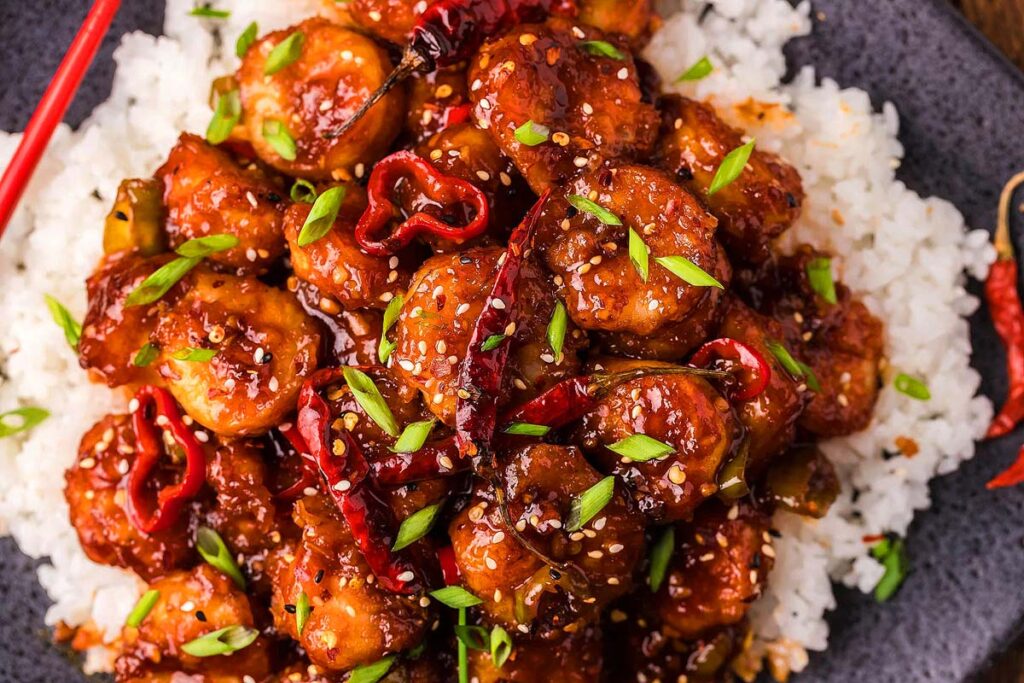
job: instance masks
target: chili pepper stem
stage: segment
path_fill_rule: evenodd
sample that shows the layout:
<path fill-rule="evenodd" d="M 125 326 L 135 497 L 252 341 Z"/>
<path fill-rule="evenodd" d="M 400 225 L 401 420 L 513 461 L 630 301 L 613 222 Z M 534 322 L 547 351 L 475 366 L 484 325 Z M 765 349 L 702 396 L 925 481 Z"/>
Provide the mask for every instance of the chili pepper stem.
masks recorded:
<path fill-rule="evenodd" d="M 326 132 L 323 137 L 327 139 L 334 139 L 342 136 L 364 116 L 377 103 L 400 82 L 417 72 L 429 68 L 429 61 L 421 54 L 410 47 L 405 50 L 399 64 L 351 117 L 338 127 Z"/>
<path fill-rule="evenodd" d="M 610 390 L 615 387 L 633 380 L 653 375 L 686 375 L 702 377 L 708 379 L 723 379 L 729 376 L 728 372 L 688 367 L 651 367 L 642 368 L 603 375 L 594 375 L 587 392 L 593 394 Z"/>
<path fill-rule="evenodd" d="M 1000 260 L 1013 260 L 1015 256 L 1010 231 L 1010 213 L 1009 206 L 1015 190 L 1024 183 L 1024 170 L 1013 176 L 1006 184 L 1001 193 L 998 212 L 997 227 L 994 235 L 993 242 Z"/>

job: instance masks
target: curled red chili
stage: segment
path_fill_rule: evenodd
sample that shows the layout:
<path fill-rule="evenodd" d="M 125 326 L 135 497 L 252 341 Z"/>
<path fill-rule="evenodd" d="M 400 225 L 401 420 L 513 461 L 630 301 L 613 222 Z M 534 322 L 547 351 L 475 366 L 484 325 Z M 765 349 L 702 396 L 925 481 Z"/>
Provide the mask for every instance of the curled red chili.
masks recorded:
<path fill-rule="evenodd" d="M 768 386 L 771 376 L 770 366 L 762 354 L 750 346 L 731 338 L 719 338 L 703 344 L 691 357 L 690 364 L 696 367 L 713 368 L 727 371 L 735 382 L 728 392 L 731 399 L 738 401 L 748 401 L 760 395 Z"/>
<path fill-rule="evenodd" d="M 1009 217 L 1009 206 L 1014 190 L 1024 182 L 1024 171 L 1013 177 L 1003 189 L 1000 200 L 998 223 L 994 238 L 998 258 L 991 268 L 985 284 L 985 296 L 995 329 L 1006 350 L 1007 362 L 1008 392 L 1006 400 L 987 430 L 986 437 L 994 438 L 1009 434 L 1024 418 L 1024 312 L 1018 290 L 1018 268 L 1010 234 Z M 1022 448 L 1016 461 L 1006 470 L 986 484 L 989 489 L 1015 485 L 1024 481 L 1024 448 Z"/>
<path fill-rule="evenodd" d="M 355 238 L 362 249 L 373 256 L 389 256 L 404 248 L 418 236 L 424 234 L 452 240 L 464 241 L 481 235 L 487 228 L 489 221 L 489 205 L 485 193 L 470 182 L 443 174 L 426 160 L 407 150 L 393 153 L 376 164 L 371 173 L 368 185 L 368 205 L 355 227 Z M 460 211 L 468 210 L 472 216 L 465 225 L 454 225 L 420 209 L 403 220 L 403 208 L 399 196 L 413 192 L 407 200 L 418 194 L 444 214 L 456 215 Z M 389 233 L 393 224 L 401 220 L 397 228 Z"/>
<path fill-rule="evenodd" d="M 297 426 L 325 482 L 327 491 L 335 502 L 352 533 L 357 546 L 383 588 L 396 593 L 411 594 L 423 585 L 422 573 L 403 552 L 392 552 L 395 524 L 391 509 L 377 495 L 366 478 L 369 468 L 365 457 L 351 432 L 342 429 L 332 441 L 331 425 L 333 421 L 329 406 L 319 392 L 321 388 L 344 381 L 341 367 L 318 370 L 306 380 L 300 393 Z"/>
<path fill-rule="evenodd" d="M 203 447 L 194 434 L 183 422 L 176 403 L 168 390 L 148 385 L 140 388 L 135 397 L 136 406 L 132 414 L 132 422 L 136 440 L 136 456 L 127 476 L 127 493 L 126 506 L 128 517 L 136 528 L 145 533 L 154 533 L 168 529 L 175 524 L 184 508 L 201 490 L 206 480 L 206 455 Z M 150 483 L 150 477 L 164 453 L 164 442 L 160 434 L 161 429 L 169 433 L 177 445 L 184 451 L 185 469 L 180 482 L 157 490 L 155 502 L 149 500 L 153 487 Z"/>
<path fill-rule="evenodd" d="M 315 461 L 309 451 L 306 443 L 295 424 L 287 424 L 279 428 L 279 432 L 284 436 L 300 459 L 302 469 L 299 477 L 295 483 L 276 494 L 275 497 L 281 500 L 290 501 L 296 500 L 304 495 L 307 488 L 316 486 L 319 476 L 319 470 Z"/>
<path fill-rule="evenodd" d="M 456 405 L 456 441 L 459 452 L 463 457 L 475 457 L 489 452 L 497 417 L 497 405 L 511 340 L 506 340 L 494 347 L 484 351 L 485 340 L 496 335 L 502 335 L 516 314 L 517 286 L 521 267 L 532 240 L 533 233 L 550 190 L 540 197 L 511 235 L 507 249 L 500 259 L 497 275 L 483 309 L 475 323 L 466 355 L 460 367 L 458 382 L 459 390 Z"/>

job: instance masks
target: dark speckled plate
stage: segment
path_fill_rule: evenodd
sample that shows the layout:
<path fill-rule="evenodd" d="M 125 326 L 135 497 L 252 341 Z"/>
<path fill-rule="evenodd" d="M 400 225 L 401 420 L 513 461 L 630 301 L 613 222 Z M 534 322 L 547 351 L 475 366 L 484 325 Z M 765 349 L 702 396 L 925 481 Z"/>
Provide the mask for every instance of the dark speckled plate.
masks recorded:
<path fill-rule="evenodd" d="M 915 191 L 950 198 L 976 227 L 993 226 L 999 189 L 1013 172 L 1024 169 L 1024 77 L 957 17 L 943 0 L 815 0 L 816 24 L 814 34 L 789 46 L 791 65 L 815 64 L 822 75 L 868 90 L 876 104 L 890 99 L 900 110 L 907 159 L 899 176 Z M 1010 461 L 1023 435 L 1019 432 L 996 443 L 982 446 L 975 459 L 932 485 L 933 508 L 917 517 L 908 542 L 913 571 L 900 593 L 886 605 L 876 605 L 870 597 L 840 589 L 840 608 L 831 615 L 831 644 L 828 653 L 816 655 L 800 681 L 942 683 L 970 680 L 1018 634 L 1024 612 L 1024 488 L 994 493 L 984 491 L 984 483 Z M 86 10 L 86 0 L 0 0 L 0 130 L 22 128 Z M 8 539 L 0 542 L 0 683 L 51 683 L 82 680 L 81 674 L 50 644 L 42 619 L 47 600 L 34 579 L 33 566 Z M 158 0 L 129 0 L 124 7 L 68 118 L 76 124 L 107 95 L 112 72 L 111 53 L 118 34 L 133 29 L 160 31 L 163 3 Z M 976 366 L 984 376 L 983 390 L 992 397 L 1004 396 L 1002 356 L 985 311 L 972 318 Z"/>

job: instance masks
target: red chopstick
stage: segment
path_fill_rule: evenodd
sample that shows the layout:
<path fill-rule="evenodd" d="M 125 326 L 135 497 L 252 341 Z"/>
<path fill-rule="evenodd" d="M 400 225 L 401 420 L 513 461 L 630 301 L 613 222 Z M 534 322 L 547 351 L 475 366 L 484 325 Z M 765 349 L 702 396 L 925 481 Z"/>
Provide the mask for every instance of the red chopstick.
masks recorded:
<path fill-rule="evenodd" d="M 21 142 L 0 181 L 0 238 L 3 233 L 56 127 L 62 119 L 95 55 L 120 5 L 120 0 L 96 0 L 54 76 L 28 124 Z"/>

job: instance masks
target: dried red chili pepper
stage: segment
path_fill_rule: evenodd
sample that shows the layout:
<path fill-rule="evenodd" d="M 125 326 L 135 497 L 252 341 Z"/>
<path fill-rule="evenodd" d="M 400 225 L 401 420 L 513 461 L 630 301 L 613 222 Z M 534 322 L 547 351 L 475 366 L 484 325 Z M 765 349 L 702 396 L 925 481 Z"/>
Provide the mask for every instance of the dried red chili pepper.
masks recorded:
<path fill-rule="evenodd" d="M 450 545 L 437 549 L 437 556 L 442 573 L 443 578 L 445 585 L 456 585 L 460 583 L 461 573 L 456 561 L 453 547 Z"/>
<path fill-rule="evenodd" d="M 576 15 L 576 0 L 442 0 L 427 8 L 412 31 L 410 42 L 403 52 L 399 65 L 394 70 L 351 118 L 339 127 L 327 133 L 325 137 L 334 138 L 341 136 L 375 104 L 397 84 L 415 72 L 426 73 L 439 67 L 453 64 L 471 57 L 487 39 L 518 23 L 541 20 L 552 11 L 570 15 Z"/>
<path fill-rule="evenodd" d="M 371 467 L 374 479 L 378 485 L 386 487 L 397 487 L 421 481 L 459 474 L 469 469 L 469 461 L 460 457 L 454 435 L 425 445 L 414 453 L 393 453 L 372 463 Z"/>
<path fill-rule="evenodd" d="M 1010 433 L 1024 418 L 1024 312 L 1018 290 L 1018 268 L 1010 234 L 1009 207 L 1014 190 L 1024 182 L 1024 171 L 1013 177 L 1003 189 L 1000 200 L 997 228 L 994 237 L 994 245 L 997 251 L 997 260 L 992 266 L 985 284 L 985 296 L 996 331 L 1006 350 L 1009 391 L 1006 400 L 986 432 L 986 438 L 995 438 Z M 1022 449 L 1015 463 L 987 484 L 989 489 L 1015 485 L 1024 481 L 1024 449 Z"/>
<path fill-rule="evenodd" d="M 136 438 L 136 456 L 127 476 L 126 512 L 133 525 L 143 533 L 154 533 L 168 529 L 175 524 L 186 504 L 198 494 L 206 480 L 206 455 L 203 447 L 193 433 L 183 422 L 176 403 L 168 390 L 148 385 L 140 388 L 134 397 L 137 404 L 132 414 L 132 423 Z M 159 489 L 156 493 L 155 504 L 146 500 L 152 487 L 147 484 L 151 475 L 164 453 L 164 444 L 158 426 L 170 433 L 175 443 L 184 451 L 185 467 L 181 482 Z M 151 407 L 153 415 L 148 417 Z"/>
<path fill-rule="evenodd" d="M 332 443 L 331 436 L 332 419 L 329 406 L 319 393 L 320 388 L 345 381 L 342 368 L 321 369 L 307 379 L 300 393 L 297 426 L 326 483 L 327 489 L 349 527 L 359 550 L 382 586 L 395 593 L 412 594 L 424 584 L 422 573 L 404 552 L 392 552 L 395 524 L 391 509 L 375 493 L 366 478 L 369 467 L 360 447 L 349 431 L 343 429 Z"/>
<path fill-rule="evenodd" d="M 316 486 L 319 476 L 319 469 L 296 425 L 293 423 L 279 428 L 279 432 L 285 437 L 301 461 L 301 473 L 296 482 L 276 494 L 275 498 L 287 501 L 293 501 L 304 496 L 307 488 Z"/>
<path fill-rule="evenodd" d="M 486 230 L 489 222 L 489 204 L 483 191 L 467 181 L 443 174 L 426 160 L 407 150 L 394 153 L 379 161 L 372 170 L 368 185 L 368 205 L 355 227 L 355 238 L 362 249 L 373 256 L 389 256 L 404 248 L 419 235 L 426 234 L 448 239 L 464 241 L 478 236 Z M 445 211 L 453 211 L 461 205 L 472 211 L 472 217 L 466 225 L 454 225 L 424 211 L 417 211 L 404 220 L 391 233 L 387 233 L 392 224 L 401 219 L 403 210 L 396 201 L 396 194 L 404 192 L 418 192 Z"/>
<path fill-rule="evenodd" d="M 696 367 L 712 367 L 726 371 L 733 378 L 735 383 L 729 390 L 730 398 L 736 401 L 748 401 L 761 394 L 767 387 L 771 377 L 770 365 L 759 351 L 743 343 L 731 338 L 720 338 L 704 343 L 691 357 L 690 364 Z"/>
<path fill-rule="evenodd" d="M 466 354 L 460 366 L 456 407 L 456 441 L 459 452 L 463 457 L 477 457 L 489 453 L 497 418 L 497 405 L 511 341 L 506 340 L 495 347 L 484 351 L 485 341 L 492 336 L 503 335 L 516 314 L 517 286 L 522 263 L 530 247 L 534 230 L 550 191 L 541 196 L 512 233 L 507 249 L 500 259 L 495 281 L 474 327 Z"/>
<path fill-rule="evenodd" d="M 557 429 L 581 418 L 588 412 L 594 409 L 607 392 L 619 385 L 645 376 L 682 374 L 719 379 L 727 376 L 725 372 L 686 367 L 649 367 L 609 374 L 599 374 L 579 376 L 562 381 L 526 403 L 502 415 L 501 424 L 506 425 L 518 422 L 541 425 Z"/>

